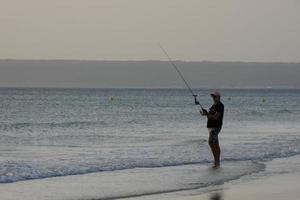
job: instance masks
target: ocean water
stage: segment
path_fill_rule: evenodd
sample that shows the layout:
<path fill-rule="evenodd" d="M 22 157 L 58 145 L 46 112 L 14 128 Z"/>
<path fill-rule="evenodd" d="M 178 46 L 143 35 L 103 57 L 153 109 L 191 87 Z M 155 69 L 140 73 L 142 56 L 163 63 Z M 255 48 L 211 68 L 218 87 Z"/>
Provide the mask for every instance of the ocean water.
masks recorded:
<path fill-rule="evenodd" d="M 210 184 L 219 184 L 221 180 L 212 176 L 201 176 L 196 180 L 191 171 L 197 170 L 197 166 L 206 166 L 211 164 L 212 158 L 207 142 L 208 133 L 206 127 L 206 119 L 199 115 L 199 107 L 193 104 L 193 98 L 185 89 L 0 89 L 0 184 L 62 176 L 85 174 L 96 172 L 113 174 L 128 173 L 138 170 L 158 170 L 151 183 L 157 182 L 160 173 L 173 173 L 172 177 L 177 177 L 178 182 L 171 180 L 169 190 L 192 189 L 199 180 L 197 187 L 204 187 Z M 222 91 L 222 101 L 225 106 L 224 124 L 220 137 L 223 163 L 230 168 L 234 168 L 236 162 L 239 170 L 227 171 L 223 181 L 235 179 L 247 174 L 264 170 L 264 166 L 259 162 L 280 158 L 284 158 L 300 154 L 300 90 L 277 90 L 273 89 L 249 90 L 228 89 Z M 209 94 L 210 90 L 196 90 L 202 104 L 208 108 L 212 103 Z M 153 191 L 160 191 L 154 187 Z"/>

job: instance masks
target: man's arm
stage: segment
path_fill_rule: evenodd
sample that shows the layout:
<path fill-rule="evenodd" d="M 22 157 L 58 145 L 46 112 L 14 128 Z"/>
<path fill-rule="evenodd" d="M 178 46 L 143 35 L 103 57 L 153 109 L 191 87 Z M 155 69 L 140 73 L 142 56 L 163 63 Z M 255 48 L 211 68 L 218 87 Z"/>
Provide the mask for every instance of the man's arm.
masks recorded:
<path fill-rule="evenodd" d="M 203 108 L 200 110 L 199 111 L 202 116 L 206 116 L 208 112 L 207 111 L 207 110 Z"/>
<path fill-rule="evenodd" d="M 220 112 L 216 112 L 214 115 L 209 113 L 204 114 L 206 115 L 208 119 L 212 119 L 217 120 L 221 115 L 221 113 Z"/>
<path fill-rule="evenodd" d="M 216 120 L 220 118 L 224 110 L 224 107 L 222 106 L 217 106 L 215 114 L 211 114 L 208 112 L 204 113 L 204 115 L 206 115 L 208 119 L 211 119 Z"/>

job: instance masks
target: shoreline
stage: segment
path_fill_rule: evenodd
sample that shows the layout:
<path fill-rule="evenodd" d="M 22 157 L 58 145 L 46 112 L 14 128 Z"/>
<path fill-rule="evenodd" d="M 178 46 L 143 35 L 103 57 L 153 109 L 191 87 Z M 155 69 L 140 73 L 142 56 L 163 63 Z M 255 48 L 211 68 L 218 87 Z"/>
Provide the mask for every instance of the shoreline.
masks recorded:
<path fill-rule="evenodd" d="M 300 184 L 298 184 L 300 176 L 300 154 L 292 157 L 275 159 L 271 161 L 258 162 L 267 167 L 262 170 L 254 171 L 252 173 L 241 176 L 236 175 L 235 179 L 224 179 L 219 180 L 220 176 L 228 175 L 226 173 L 235 173 L 242 168 L 249 169 L 249 165 L 236 162 L 224 163 L 222 172 L 213 171 L 206 165 L 191 165 L 180 167 L 174 167 L 155 169 L 145 169 L 141 168 L 132 170 L 115 172 L 114 173 L 106 172 L 60 177 L 40 179 L 4 184 L 0 184 L 0 192 L 4 200 L 18 200 L 21 195 L 23 200 L 63 200 L 118 199 L 141 200 L 153 200 L 159 199 L 166 200 L 170 199 L 181 200 L 233 200 L 243 198 L 243 200 L 252 199 L 260 199 L 265 196 L 269 196 L 263 200 L 275 200 L 283 199 L 283 196 L 290 200 L 296 200 L 295 196 L 299 197 L 300 191 Z M 158 187 L 167 188 L 174 183 L 179 183 L 183 179 L 187 179 L 190 181 L 182 184 L 200 184 L 201 187 L 197 187 L 189 189 L 172 190 L 159 192 L 154 192 Z M 205 179 L 210 180 L 215 179 L 215 183 L 202 187 L 200 182 Z M 280 197 L 276 199 L 272 191 L 277 191 L 276 195 Z M 250 165 L 251 168 L 255 168 L 255 165 Z M 180 176 L 177 175 L 180 171 Z M 273 182 L 277 183 L 274 186 Z"/>

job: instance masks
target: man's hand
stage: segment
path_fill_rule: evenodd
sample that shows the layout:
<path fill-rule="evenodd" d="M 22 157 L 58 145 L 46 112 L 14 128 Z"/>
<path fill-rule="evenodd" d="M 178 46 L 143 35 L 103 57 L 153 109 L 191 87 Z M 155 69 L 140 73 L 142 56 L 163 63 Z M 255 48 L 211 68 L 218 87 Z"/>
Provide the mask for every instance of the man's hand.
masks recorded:
<path fill-rule="evenodd" d="M 207 110 L 202 108 L 202 110 L 200 110 L 200 114 L 203 116 L 207 116 L 208 112 Z"/>

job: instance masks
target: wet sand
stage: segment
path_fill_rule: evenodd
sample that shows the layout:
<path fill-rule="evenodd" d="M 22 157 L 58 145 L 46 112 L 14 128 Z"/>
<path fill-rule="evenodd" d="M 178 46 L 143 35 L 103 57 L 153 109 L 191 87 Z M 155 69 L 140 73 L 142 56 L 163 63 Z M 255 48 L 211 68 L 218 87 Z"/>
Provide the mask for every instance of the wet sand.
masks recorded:
<path fill-rule="evenodd" d="M 164 196 L 146 196 L 142 198 L 133 198 L 129 200 L 157 200 L 155 199 L 164 200 L 300 200 L 300 154 L 292 157 L 275 159 L 271 161 L 265 161 L 266 169 L 259 173 L 254 173 L 237 180 L 228 182 L 208 188 L 191 191 L 185 193 L 167 194 Z"/>
<path fill-rule="evenodd" d="M 285 174 L 277 175 L 248 182 L 244 182 L 239 184 L 230 185 L 225 183 L 223 191 L 222 189 L 212 192 L 201 195 L 194 196 L 190 197 L 186 197 L 172 198 L 178 200 L 284 200 L 282 199 L 291 200 L 299 200 L 300 196 L 300 173 L 294 173 L 290 174 Z"/>

